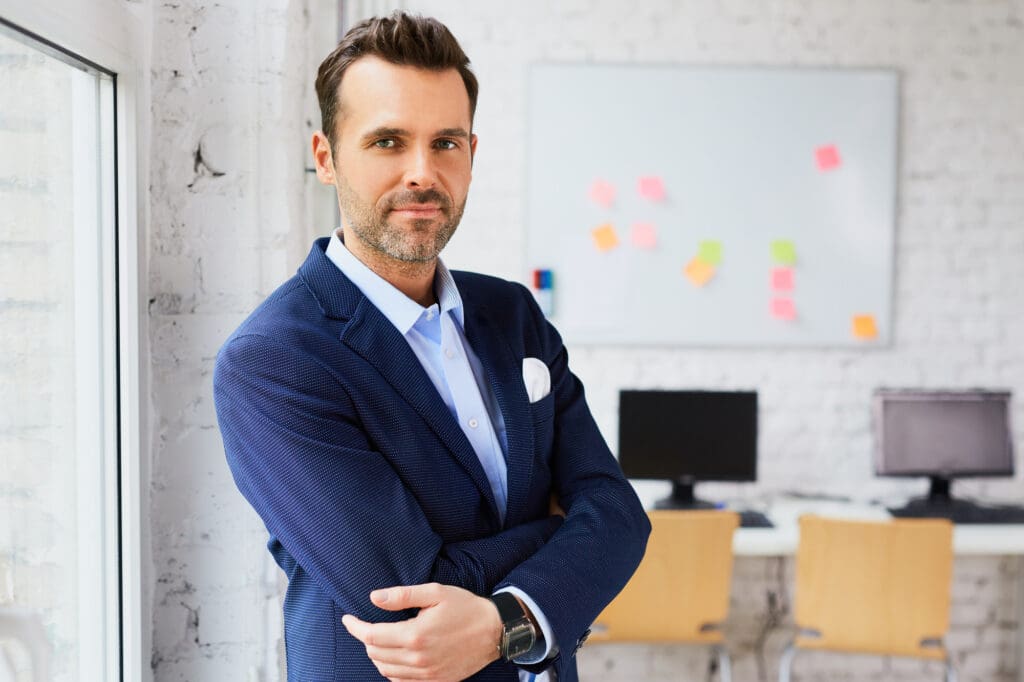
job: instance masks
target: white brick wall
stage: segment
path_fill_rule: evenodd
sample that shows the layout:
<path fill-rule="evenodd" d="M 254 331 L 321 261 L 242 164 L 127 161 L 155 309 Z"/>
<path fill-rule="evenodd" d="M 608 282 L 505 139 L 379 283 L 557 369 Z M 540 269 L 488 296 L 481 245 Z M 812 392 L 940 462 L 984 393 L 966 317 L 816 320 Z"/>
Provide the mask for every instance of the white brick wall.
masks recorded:
<path fill-rule="evenodd" d="M 1008 387 L 1017 393 L 1013 415 L 1019 464 L 1024 445 L 1024 48 L 1024 4 L 1020 0 L 696 1 L 613 2 L 609 0 L 491 2 L 409 0 L 403 6 L 437 16 L 450 25 L 473 61 L 482 85 L 476 124 L 480 142 L 467 216 L 446 254 L 448 264 L 518 279 L 524 276 L 522 221 L 525 66 L 534 61 L 671 62 L 698 64 L 892 66 L 903 74 L 894 341 L 892 348 L 867 351 L 571 348 L 574 368 L 587 384 L 591 405 L 607 439 L 616 442 L 617 390 L 627 387 L 757 387 L 762 403 L 761 482 L 756 486 L 708 486 L 707 495 L 761 495 L 776 490 L 801 489 L 871 497 L 919 493 L 924 483 L 875 480 L 871 473 L 868 398 L 877 385 Z M 214 2 L 158 2 L 154 9 L 150 297 L 154 420 L 152 504 L 155 587 L 153 660 L 156 680 L 275 680 L 274 636 L 262 625 L 276 598 L 272 572 L 267 572 L 262 525 L 235 491 L 224 463 L 210 400 L 210 371 L 215 350 L 240 318 L 300 263 L 311 236 L 332 226 L 307 224 L 308 141 L 312 79 L 333 25 L 321 18 L 326 3 L 280 0 Z M 950 642 L 966 682 L 1013 680 L 1017 667 L 1017 561 L 993 557 L 957 560 Z M 769 680 L 790 628 L 791 561 L 779 559 L 738 560 L 729 630 L 737 680 Z M 586 680 L 706 679 L 706 652 L 683 647 L 590 647 L 580 657 Z M 801 680 L 938 680 L 934 666 L 861 657 L 808 655 L 797 660 Z M 1021 475 L 1012 480 L 958 483 L 959 491 L 1019 500 L 1024 492 Z M 659 483 L 640 489 L 647 502 L 666 493 Z M 346 3 L 353 18 L 361 9 L 374 3 Z"/>

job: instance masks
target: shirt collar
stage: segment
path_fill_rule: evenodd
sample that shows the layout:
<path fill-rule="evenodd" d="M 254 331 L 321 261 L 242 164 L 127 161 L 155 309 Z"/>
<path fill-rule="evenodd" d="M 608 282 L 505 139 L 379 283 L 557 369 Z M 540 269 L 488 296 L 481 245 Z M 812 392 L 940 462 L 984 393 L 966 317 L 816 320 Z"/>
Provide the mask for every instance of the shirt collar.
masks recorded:
<path fill-rule="evenodd" d="M 340 227 L 332 234 L 325 254 L 362 292 L 404 336 L 428 309 L 411 299 L 356 258 L 345 246 L 341 238 L 342 231 Z M 464 329 L 464 315 L 463 302 L 450 272 L 439 257 L 436 267 L 434 285 L 440 313 L 450 312 Z"/>

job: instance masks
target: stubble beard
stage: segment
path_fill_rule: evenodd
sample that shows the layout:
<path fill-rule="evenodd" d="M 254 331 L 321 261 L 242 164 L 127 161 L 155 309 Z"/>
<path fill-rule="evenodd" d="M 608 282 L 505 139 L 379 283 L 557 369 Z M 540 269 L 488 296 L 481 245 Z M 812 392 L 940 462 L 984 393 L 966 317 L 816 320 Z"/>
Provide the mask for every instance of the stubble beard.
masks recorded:
<path fill-rule="evenodd" d="M 339 177 L 338 194 L 343 213 L 348 220 L 348 225 L 361 241 L 376 251 L 390 258 L 410 265 L 430 263 L 436 259 L 458 227 L 465 207 L 465 200 L 459 205 L 454 205 L 446 195 L 434 189 L 420 191 L 408 190 L 386 195 L 374 207 L 362 201 L 343 177 Z M 411 221 L 411 226 L 401 226 L 390 223 L 387 218 L 392 208 L 405 205 L 429 203 L 438 205 L 444 217 L 440 224 L 431 219 L 419 219 Z M 432 238 L 425 240 L 413 238 L 433 230 Z"/>

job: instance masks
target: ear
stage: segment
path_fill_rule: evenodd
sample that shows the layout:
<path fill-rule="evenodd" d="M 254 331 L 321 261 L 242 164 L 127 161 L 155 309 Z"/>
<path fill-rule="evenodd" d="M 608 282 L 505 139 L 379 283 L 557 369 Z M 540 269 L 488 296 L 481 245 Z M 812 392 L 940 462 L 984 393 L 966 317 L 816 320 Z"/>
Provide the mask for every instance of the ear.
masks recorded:
<path fill-rule="evenodd" d="M 323 131 L 317 130 L 312 137 L 312 149 L 317 178 L 322 184 L 335 185 L 335 173 L 334 169 L 333 156 L 330 143 Z"/>
<path fill-rule="evenodd" d="M 471 134 L 470 138 L 471 154 L 471 164 L 475 157 L 478 139 L 477 134 Z"/>

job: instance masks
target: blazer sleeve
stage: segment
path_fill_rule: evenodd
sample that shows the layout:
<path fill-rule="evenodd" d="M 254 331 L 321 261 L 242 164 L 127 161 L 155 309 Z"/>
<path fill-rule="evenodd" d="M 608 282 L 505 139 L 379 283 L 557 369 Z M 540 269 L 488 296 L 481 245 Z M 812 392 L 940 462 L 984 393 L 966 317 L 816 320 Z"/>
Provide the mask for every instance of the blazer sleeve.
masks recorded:
<path fill-rule="evenodd" d="M 216 410 L 229 465 L 238 488 L 260 515 L 268 529 L 319 585 L 344 611 L 372 621 L 402 620 L 411 614 L 380 610 L 369 602 L 370 590 L 388 586 L 436 582 L 462 587 L 480 595 L 488 594 L 502 577 L 540 548 L 563 522 L 556 516 L 517 526 L 487 538 L 445 544 L 433 530 L 419 505 L 386 458 L 373 450 L 357 422 L 352 401 L 332 373 L 312 356 L 260 335 L 242 335 L 231 338 L 218 355 L 213 379 Z"/>
<path fill-rule="evenodd" d="M 560 676 L 590 632 L 588 627 L 625 585 L 643 558 L 651 525 L 636 494 L 606 444 L 586 404 L 583 385 L 569 369 L 567 352 L 557 331 L 547 322 L 528 290 L 519 286 L 538 336 L 538 344 L 550 371 L 555 413 L 554 438 L 550 460 L 553 490 L 567 515 L 562 526 L 543 547 L 511 571 L 498 587 L 515 586 L 529 594 L 549 620 L 560 652 L 555 659 L 536 666 L 521 666 L 536 671 L 553 664 Z"/>

